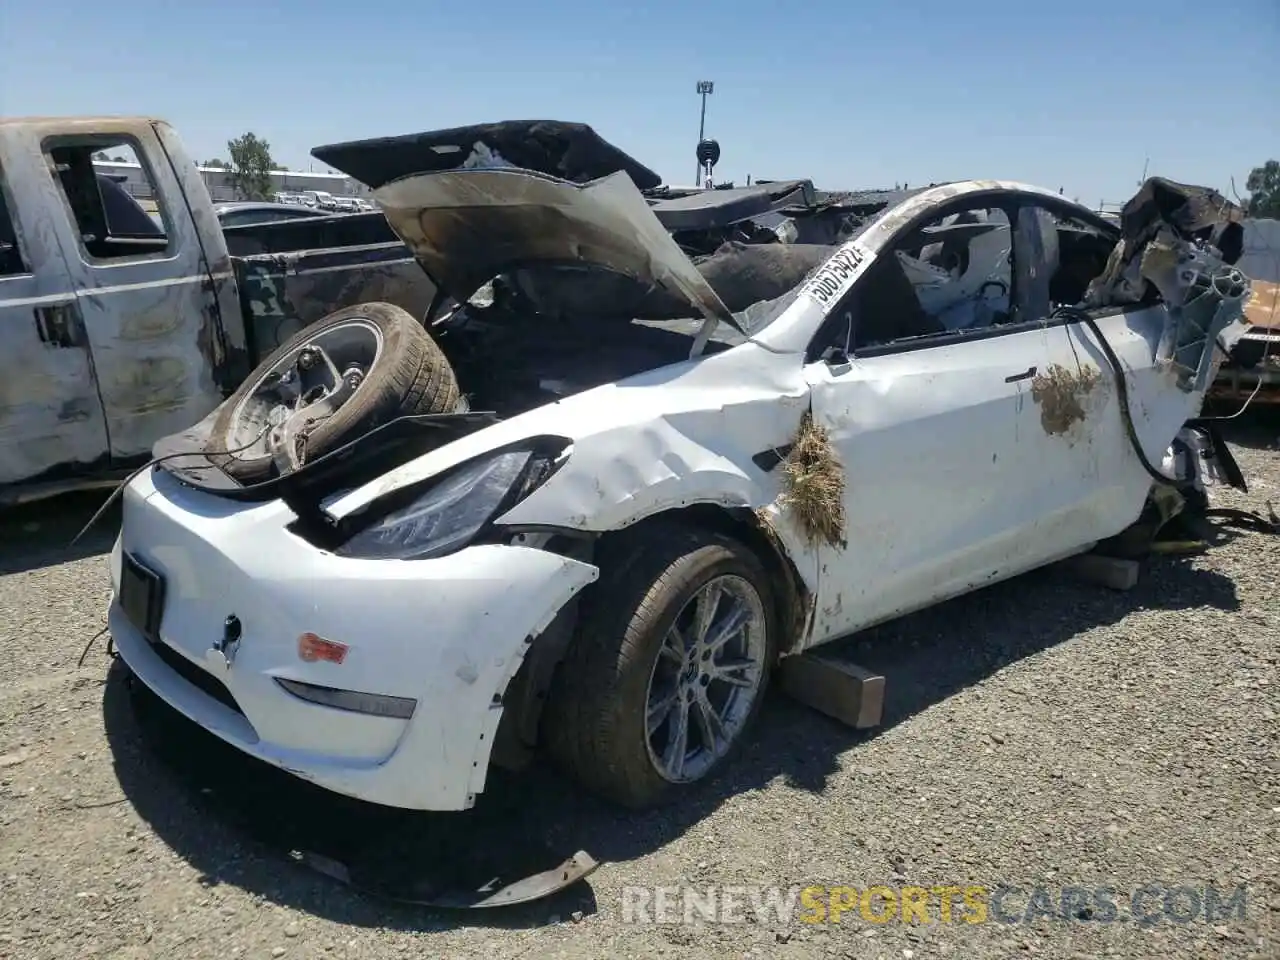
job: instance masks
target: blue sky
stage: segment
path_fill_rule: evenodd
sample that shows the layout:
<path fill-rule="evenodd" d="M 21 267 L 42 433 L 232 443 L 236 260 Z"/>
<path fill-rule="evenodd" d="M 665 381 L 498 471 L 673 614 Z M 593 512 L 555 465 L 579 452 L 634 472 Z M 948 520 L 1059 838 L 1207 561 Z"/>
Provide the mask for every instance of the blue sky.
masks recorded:
<path fill-rule="evenodd" d="M 723 145 L 716 179 L 811 177 L 822 187 L 851 188 L 991 176 L 1060 187 L 1089 204 L 1128 198 L 1150 157 L 1150 172 L 1227 189 L 1232 175 L 1242 192 L 1249 168 L 1280 154 L 1280 0 L 877 0 L 651 4 L 489 2 L 437 4 L 386 0 L 223 0 L 219 2 L 11 2 L 0 4 L 0 115 L 149 113 L 172 121 L 199 160 L 226 155 L 225 140 L 250 129 L 269 140 L 277 161 L 305 169 L 314 144 L 500 119 L 552 118 L 583 121 L 676 184 L 692 181 L 698 118 L 697 80 L 712 79 L 706 131 Z"/>

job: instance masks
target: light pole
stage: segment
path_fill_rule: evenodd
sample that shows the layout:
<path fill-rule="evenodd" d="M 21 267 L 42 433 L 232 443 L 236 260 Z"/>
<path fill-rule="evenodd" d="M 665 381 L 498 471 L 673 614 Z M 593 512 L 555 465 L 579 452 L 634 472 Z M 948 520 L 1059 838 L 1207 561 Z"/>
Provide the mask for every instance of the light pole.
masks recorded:
<path fill-rule="evenodd" d="M 713 93 L 714 83 L 710 81 L 698 81 L 696 89 L 701 98 L 701 112 L 698 142 L 702 143 L 705 132 L 705 119 L 707 96 Z M 700 159 L 695 177 L 695 183 L 699 183 L 703 172 L 702 163 Z"/>

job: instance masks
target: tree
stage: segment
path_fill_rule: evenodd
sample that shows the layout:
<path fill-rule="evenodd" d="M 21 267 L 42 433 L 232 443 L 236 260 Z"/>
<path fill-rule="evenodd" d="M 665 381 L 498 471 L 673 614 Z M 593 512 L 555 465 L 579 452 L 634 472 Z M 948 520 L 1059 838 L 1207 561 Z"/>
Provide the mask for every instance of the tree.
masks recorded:
<path fill-rule="evenodd" d="M 227 145 L 230 158 L 230 174 L 231 186 L 244 200 L 264 200 L 269 198 L 271 191 L 270 171 L 274 168 L 268 143 L 250 131 L 238 138 L 228 141 Z"/>
<path fill-rule="evenodd" d="M 225 161 L 215 158 L 207 161 L 202 165 L 209 168 L 226 169 L 228 165 Z"/>
<path fill-rule="evenodd" d="M 1272 159 L 1251 171 L 1246 182 L 1246 188 L 1250 194 L 1247 206 L 1248 214 L 1253 217 L 1262 218 L 1280 218 L 1280 161 Z"/>

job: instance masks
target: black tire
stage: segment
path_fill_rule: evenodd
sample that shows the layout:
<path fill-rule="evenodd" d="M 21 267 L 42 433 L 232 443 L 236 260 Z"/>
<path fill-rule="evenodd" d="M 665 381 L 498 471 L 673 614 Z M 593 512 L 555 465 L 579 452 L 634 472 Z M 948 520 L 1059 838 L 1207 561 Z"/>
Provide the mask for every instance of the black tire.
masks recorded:
<path fill-rule="evenodd" d="M 271 353 L 220 408 L 206 446 L 206 455 L 233 478 L 245 484 L 265 480 L 273 474 L 272 458 L 260 445 L 236 454 L 220 454 L 248 442 L 236 422 L 240 404 L 255 391 L 276 362 L 327 329 L 354 319 L 364 319 L 376 326 L 382 338 L 382 350 L 353 395 L 331 417 L 317 425 L 307 436 L 307 459 L 313 459 L 402 414 L 452 413 L 459 408 L 459 386 L 449 361 L 418 320 L 391 303 L 373 302 L 345 307 L 306 327 Z"/>
<path fill-rule="evenodd" d="M 582 595 L 577 635 L 553 682 L 543 727 L 546 748 L 558 767 L 589 790 L 623 806 L 638 810 L 668 801 L 712 778 L 740 747 L 763 702 L 776 656 L 777 609 L 767 572 L 755 555 L 739 542 L 709 531 L 657 524 L 618 545 L 606 557 L 600 557 L 601 578 Z M 695 781 L 673 782 L 658 772 L 651 757 L 645 727 L 650 679 L 665 635 L 686 604 L 709 581 L 728 572 L 746 580 L 761 598 L 765 616 L 765 651 L 760 683 L 746 720 L 732 745 Z"/>

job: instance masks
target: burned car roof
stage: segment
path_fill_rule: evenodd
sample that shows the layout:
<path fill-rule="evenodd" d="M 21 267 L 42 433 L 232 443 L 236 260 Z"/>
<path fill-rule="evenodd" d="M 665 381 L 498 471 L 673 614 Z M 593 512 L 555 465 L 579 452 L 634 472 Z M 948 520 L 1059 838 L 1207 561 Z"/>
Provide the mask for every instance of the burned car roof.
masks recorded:
<path fill-rule="evenodd" d="M 511 120 L 396 136 L 344 142 L 315 147 L 311 152 L 318 159 L 374 189 L 407 175 L 455 169 L 465 165 L 481 143 L 487 148 L 486 161 L 531 170 L 579 183 L 597 179 L 619 171 L 625 172 L 640 190 L 652 189 L 662 183 L 659 175 L 604 139 L 586 124 L 551 120 Z"/>
<path fill-rule="evenodd" d="M 651 207 L 661 223 L 670 231 L 702 230 L 718 228 L 791 206 L 809 206 L 814 202 L 815 192 L 812 182 L 808 180 L 794 180 L 740 188 L 716 189 L 654 202 Z"/>
<path fill-rule="evenodd" d="M 1243 228 L 1244 210 L 1212 188 L 1181 183 L 1160 177 L 1152 177 L 1145 181 L 1138 192 L 1124 205 L 1120 218 L 1123 235 L 1130 241 L 1148 240 L 1164 224 L 1170 225 L 1184 238 L 1203 240 L 1220 249 L 1225 263 L 1234 265 L 1243 251 Z"/>

